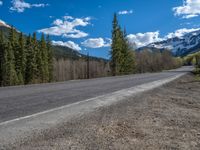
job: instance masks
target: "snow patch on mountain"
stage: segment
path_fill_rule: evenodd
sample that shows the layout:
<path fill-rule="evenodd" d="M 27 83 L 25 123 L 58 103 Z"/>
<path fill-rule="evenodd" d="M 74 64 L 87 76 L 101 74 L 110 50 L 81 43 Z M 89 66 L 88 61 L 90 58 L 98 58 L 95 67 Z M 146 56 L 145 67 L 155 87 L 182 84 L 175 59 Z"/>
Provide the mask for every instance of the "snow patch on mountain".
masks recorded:
<path fill-rule="evenodd" d="M 185 53 L 190 53 L 190 50 L 194 48 L 199 45 L 200 45 L 200 30 L 196 31 L 194 31 L 186 34 L 180 37 L 175 37 L 164 40 L 159 42 L 155 42 L 147 45 L 145 48 L 150 48 L 163 49 L 167 49 L 171 51 L 174 55 L 179 56 L 183 55 Z"/>

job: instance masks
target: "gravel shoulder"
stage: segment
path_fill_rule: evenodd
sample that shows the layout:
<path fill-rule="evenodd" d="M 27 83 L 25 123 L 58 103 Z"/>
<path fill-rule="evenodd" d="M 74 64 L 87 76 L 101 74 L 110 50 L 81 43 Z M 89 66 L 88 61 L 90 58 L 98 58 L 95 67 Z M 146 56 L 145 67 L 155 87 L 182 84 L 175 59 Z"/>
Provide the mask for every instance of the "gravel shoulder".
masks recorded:
<path fill-rule="evenodd" d="M 75 149 L 87 150 L 104 149 L 150 149 L 154 150 L 159 149 L 164 149 L 199 150 L 200 148 L 200 82 L 195 80 L 195 76 L 188 74 L 173 82 L 148 92 L 140 94 L 132 98 L 119 102 L 116 104 L 98 109 L 94 112 L 64 123 L 59 125 L 55 128 L 52 128 L 44 131 L 40 134 L 33 135 L 33 136 L 18 143 L 15 143 L 4 149 L 36 150 Z"/>

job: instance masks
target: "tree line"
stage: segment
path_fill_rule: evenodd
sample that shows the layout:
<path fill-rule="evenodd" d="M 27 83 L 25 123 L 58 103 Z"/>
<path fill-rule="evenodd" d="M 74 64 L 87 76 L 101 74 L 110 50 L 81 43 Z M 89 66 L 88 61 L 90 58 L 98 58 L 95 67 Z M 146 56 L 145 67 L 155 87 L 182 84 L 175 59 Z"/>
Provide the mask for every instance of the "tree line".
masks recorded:
<path fill-rule="evenodd" d="M 145 50 L 141 50 L 143 51 L 136 52 L 136 71 L 137 73 L 154 72 L 158 72 L 158 71 L 174 69 L 182 66 L 183 62 L 184 61 L 180 58 L 173 57 L 171 53 L 167 50 L 162 51 L 162 52 L 158 50 L 159 51 L 156 51 L 152 52 L 147 49 Z"/>
<path fill-rule="evenodd" d="M 37 41 L 36 33 L 32 34 L 34 35 L 25 36 L 21 33 L 19 33 L 12 27 L 10 30 L 8 35 L 4 35 L 3 31 L 0 31 L 0 85 L 3 86 L 19 85 L 24 84 L 42 83 L 49 82 L 53 80 L 53 52 L 51 48 L 51 42 L 48 35 L 46 38 L 42 33 L 41 39 Z M 8 38 L 5 37 L 8 36 Z"/>
<path fill-rule="evenodd" d="M 63 58 L 55 59 L 54 62 L 54 72 L 53 70 L 54 76 L 54 81 L 64 81 L 68 80 L 85 79 L 94 78 L 110 76 L 110 65 L 109 61 L 101 60 L 96 60 L 89 57 L 88 58 L 87 60 L 86 58 L 73 59 L 71 58 Z"/>
<path fill-rule="evenodd" d="M 190 55 L 184 57 L 184 64 L 187 65 L 193 65 L 195 68 L 194 73 L 200 75 L 200 52 L 199 51 L 197 52 L 192 54 L 188 54 Z"/>

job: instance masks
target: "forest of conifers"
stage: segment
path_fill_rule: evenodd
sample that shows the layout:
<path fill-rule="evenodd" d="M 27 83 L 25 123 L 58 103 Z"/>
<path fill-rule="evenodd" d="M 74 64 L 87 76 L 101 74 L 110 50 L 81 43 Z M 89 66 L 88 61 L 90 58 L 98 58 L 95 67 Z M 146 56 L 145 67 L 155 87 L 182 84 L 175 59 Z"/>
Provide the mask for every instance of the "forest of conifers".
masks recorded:
<path fill-rule="evenodd" d="M 50 47 L 50 41 L 48 37 L 45 40 L 45 36 L 43 34 L 40 41 L 37 40 L 36 33 L 33 34 L 33 36 L 29 35 L 30 36 L 26 37 L 21 33 L 20 34 L 12 27 L 10 30 L 8 37 L 1 32 L 0 33 L 0 84 L 4 86 L 27 84 L 40 83 L 49 82 L 53 81 L 53 55 L 52 51 Z"/>

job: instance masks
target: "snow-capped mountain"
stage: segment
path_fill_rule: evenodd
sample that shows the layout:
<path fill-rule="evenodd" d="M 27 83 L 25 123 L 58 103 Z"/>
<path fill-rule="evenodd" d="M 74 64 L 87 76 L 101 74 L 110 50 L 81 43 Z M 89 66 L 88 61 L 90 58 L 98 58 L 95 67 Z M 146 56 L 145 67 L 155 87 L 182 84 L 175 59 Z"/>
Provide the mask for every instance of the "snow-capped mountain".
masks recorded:
<path fill-rule="evenodd" d="M 186 34 L 181 37 L 176 37 L 168 39 L 158 42 L 152 43 L 144 47 L 138 49 L 140 50 L 145 49 L 149 49 L 153 50 L 157 49 L 162 50 L 166 49 L 171 51 L 173 55 L 178 56 L 184 56 L 188 54 L 194 53 L 195 52 L 200 51 L 200 30 L 192 32 Z"/>

